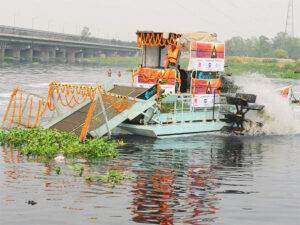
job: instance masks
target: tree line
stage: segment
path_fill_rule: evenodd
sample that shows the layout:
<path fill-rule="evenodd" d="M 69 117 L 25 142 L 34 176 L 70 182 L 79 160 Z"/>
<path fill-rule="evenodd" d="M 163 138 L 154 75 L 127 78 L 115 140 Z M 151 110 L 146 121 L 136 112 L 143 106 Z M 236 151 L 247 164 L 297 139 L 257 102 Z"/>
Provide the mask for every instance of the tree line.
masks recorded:
<path fill-rule="evenodd" d="M 294 60 L 300 59 L 300 39 L 295 37 L 289 37 L 285 32 L 280 32 L 273 38 L 269 39 L 268 37 L 264 36 L 255 37 L 244 39 L 240 36 L 234 37 L 226 41 L 226 56 L 237 56 L 260 57 L 266 57 L 285 58 L 296 59 Z"/>

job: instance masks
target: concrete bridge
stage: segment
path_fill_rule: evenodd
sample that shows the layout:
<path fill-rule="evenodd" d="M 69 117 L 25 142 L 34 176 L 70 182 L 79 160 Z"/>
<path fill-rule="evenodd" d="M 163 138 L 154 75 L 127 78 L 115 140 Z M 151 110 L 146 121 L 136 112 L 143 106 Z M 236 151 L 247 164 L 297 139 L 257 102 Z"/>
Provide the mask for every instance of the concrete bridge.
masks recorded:
<path fill-rule="evenodd" d="M 79 61 L 84 58 L 99 57 L 104 57 L 112 55 L 127 56 L 133 56 L 139 54 L 140 50 L 139 48 L 133 45 L 133 43 L 89 37 L 84 38 L 78 35 L 73 35 L 51 32 L 5 26 L 0 26 L 0 60 L 7 59 L 18 61 L 34 61 L 47 62 L 71 62 Z"/>

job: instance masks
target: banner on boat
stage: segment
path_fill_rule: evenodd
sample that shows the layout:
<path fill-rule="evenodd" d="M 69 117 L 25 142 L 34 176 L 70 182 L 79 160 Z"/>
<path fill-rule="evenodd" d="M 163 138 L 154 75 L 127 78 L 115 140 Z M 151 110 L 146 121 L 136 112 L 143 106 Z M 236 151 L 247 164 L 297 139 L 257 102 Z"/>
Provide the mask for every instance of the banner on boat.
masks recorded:
<path fill-rule="evenodd" d="M 196 95 L 211 94 L 219 94 L 219 89 L 221 85 L 221 80 L 220 78 L 218 79 L 204 79 L 206 80 L 200 79 L 192 79 L 191 84 L 191 90 L 192 94 Z"/>
<path fill-rule="evenodd" d="M 208 94 L 204 94 L 206 95 L 197 95 L 193 97 L 193 107 L 199 108 L 204 107 L 213 107 L 215 101 L 216 104 L 220 102 L 220 96 L 218 95 Z"/>
<path fill-rule="evenodd" d="M 189 70 L 208 71 L 224 71 L 225 59 L 225 44 L 223 43 L 216 43 L 210 42 L 206 43 L 200 42 L 192 42 L 190 46 L 190 53 Z"/>
<path fill-rule="evenodd" d="M 176 78 L 176 72 L 174 69 L 162 70 L 158 70 L 150 69 L 140 68 L 138 72 L 137 86 L 140 87 L 149 88 L 158 82 L 158 78 L 160 81 L 160 87 L 165 90 L 165 94 L 171 93 L 175 93 L 175 85 L 176 81 L 175 76 Z"/>

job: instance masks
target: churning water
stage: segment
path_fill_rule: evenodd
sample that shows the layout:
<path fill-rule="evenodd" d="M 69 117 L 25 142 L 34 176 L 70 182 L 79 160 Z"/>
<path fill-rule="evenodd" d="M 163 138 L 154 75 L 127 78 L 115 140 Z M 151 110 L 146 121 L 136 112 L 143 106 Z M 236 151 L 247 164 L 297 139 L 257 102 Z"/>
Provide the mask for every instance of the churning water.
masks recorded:
<path fill-rule="evenodd" d="M 64 224 L 68 225 L 99 224 L 182 224 L 298 224 L 300 220 L 300 136 L 296 135 L 298 127 L 294 125 L 295 119 L 291 122 L 293 111 L 287 111 L 284 99 L 278 99 L 270 90 L 291 84 L 296 87 L 299 83 L 291 80 L 275 80 L 263 79 L 266 85 L 261 85 L 262 82 L 257 80 L 253 82 L 248 80 L 244 84 L 246 91 L 258 94 L 258 102 L 263 102 L 265 96 L 268 101 L 277 100 L 275 105 L 265 106 L 271 117 L 281 121 L 267 126 L 273 135 L 239 137 L 235 136 L 208 135 L 162 140 L 132 136 L 123 137 L 128 144 L 120 150 L 120 157 L 113 160 L 104 159 L 96 162 L 87 162 L 81 159 L 71 160 L 61 163 L 53 161 L 45 162 L 40 158 L 28 158 L 20 156 L 17 149 L 7 147 L 0 148 L 0 225 L 37 224 Z M 88 67 L 63 65 L 23 66 L 5 65 L 0 69 L 0 114 L 2 118 L 11 92 L 15 87 L 46 95 L 49 81 L 64 82 L 93 83 L 107 79 L 107 71 L 110 67 Z M 132 179 L 114 187 L 100 182 L 86 183 L 84 177 L 90 169 L 101 175 L 105 175 L 107 168 L 121 170 L 128 174 L 133 175 Z M 130 80 L 130 74 L 124 72 L 126 68 L 114 67 L 112 78 L 123 84 Z M 76 172 L 67 168 L 74 163 L 85 168 L 82 178 Z M 55 166 L 61 166 L 61 175 L 56 175 Z M 122 77 L 118 78 L 117 73 L 120 69 Z M 33 200 L 35 205 L 29 204 Z"/>
<path fill-rule="evenodd" d="M 256 94 L 257 96 L 256 104 L 260 104 L 265 106 L 263 111 L 260 113 L 249 113 L 249 118 L 255 121 L 263 123 L 262 132 L 266 135 L 281 135 L 300 134 L 300 126 L 299 122 L 300 118 L 299 109 L 300 108 L 298 104 L 291 105 L 287 99 L 279 94 L 278 90 L 286 86 L 293 86 L 295 93 L 295 97 L 300 98 L 300 95 L 296 91 L 296 90 L 300 91 L 300 82 L 297 80 L 270 79 L 262 75 L 258 74 L 247 75 L 249 76 L 236 77 L 235 80 L 236 84 L 241 87 L 243 92 L 248 93 Z"/>

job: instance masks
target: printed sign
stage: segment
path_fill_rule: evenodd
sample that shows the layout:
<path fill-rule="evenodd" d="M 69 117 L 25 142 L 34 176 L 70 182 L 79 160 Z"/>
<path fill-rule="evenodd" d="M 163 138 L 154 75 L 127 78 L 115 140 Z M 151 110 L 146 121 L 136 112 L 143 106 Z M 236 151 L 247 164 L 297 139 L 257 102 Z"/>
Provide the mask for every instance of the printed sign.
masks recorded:
<path fill-rule="evenodd" d="M 220 97 L 219 95 L 215 95 L 215 98 L 213 94 L 208 94 L 206 95 L 197 95 L 193 97 L 193 107 L 199 108 L 204 107 L 213 107 L 214 102 L 214 100 L 216 104 L 217 103 L 220 101 Z"/>
<path fill-rule="evenodd" d="M 225 57 L 225 44 L 223 43 L 210 43 L 192 42 L 190 46 L 190 55 L 189 70 L 205 71 L 209 72 L 210 71 L 224 71 Z"/>
<path fill-rule="evenodd" d="M 191 93 L 196 95 L 211 94 L 218 94 L 219 92 L 218 88 L 219 89 L 221 85 L 221 80 L 220 78 L 218 79 L 203 79 L 205 80 L 199 79 L 192 79 L 191 84 Z"/>
<path fill-rule="evenodd" d="M 143 93 L 136 97 L 140 99 L 147 100 L 149 99 L 156 94 L 157 94 L 157 84 L 153 86 Z"/>

